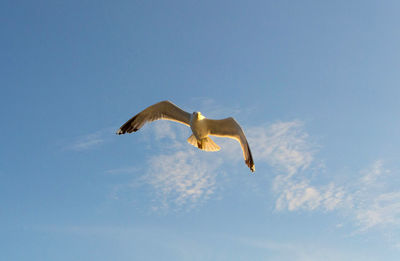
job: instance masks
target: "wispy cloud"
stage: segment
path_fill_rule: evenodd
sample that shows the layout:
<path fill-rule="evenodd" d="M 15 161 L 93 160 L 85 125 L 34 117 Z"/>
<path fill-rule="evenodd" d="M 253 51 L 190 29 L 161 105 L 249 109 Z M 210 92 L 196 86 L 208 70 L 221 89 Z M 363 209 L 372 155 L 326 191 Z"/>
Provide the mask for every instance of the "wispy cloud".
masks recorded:
<path fill-rule="evenodd" d="M 354 256 L 349 256 L 349 253 L 343 252 L 343 249 L 336 249 L 315 241 L 310 242 L 290 241 L 291 240 L 280 241 L 273 239 L 259 237 L 239 236 L 231 236 L 224 239 L 225 241 L 230 240 L 232 244 L 236 244 L 236 248 L 250 248 L 252 252 L 263 251 L 267 251 L 269 258 L 268 260 L 281 260 L 300 261 L 329 260 L 354 260 Z M 359 256 L 360 260 L 370 260 L 361 254 Z"/>
<path fill-rule="evenodd" d="M 99 148 L 106 143 L 111 141 L 114 138 L 116 138 L 115 131 L 115 127 L 104 127 L 96 130 L 90 133 L 83 134 L 76 137 L 69 138 L 65 140 L 59 142 L 59 145 L 63 150 L 82 151 L 90 150 L 95 148 Z"/>
<path fill-rule="evenodd" d="M 316 146 L 309 141 L 309 136 L 304 127 L 304 123 L 298 120 L 285 122 L 277 122 L 266 126 L 249 128 L 247 135 L 257 162 L 264 162 L 275 168 L 276 174 L 273 183 L 273 190 L 277 197 L 276 204 L 276 210 L 282 210 L 287 209 L 290 211 L 301 209 L 313 210 L 318 208 L 322 208 L 327 211 L 332 210 L 339 206 L 345 197 L 344 189 L 332 183 L 324 185 L 312 185 L 310 178 L 310 167 L 315 161 Z M 318 165 L 317 171 L 321 171 L 324 165 Z"/>
<path fill-rule="evenodd" d="M 176 210 L 181 209 L 190 210 L 207 201 L 216 192 L 218 185 L 216 180 L 219 166 L 221 165 L 222 161 L 213 157 L 209 153 L 199 152 L 185 141 L 189 134 L 189 130 L 184 126 L 166 121 L 158 121 L 150 124 L 152 125 L 144 136 L 149 146 L 157 152 L 152 156 L 146 160 L 147 166 L 141 175 L 135 178 L 131 185 L 140 186 L 148 185 L 151 189 L 151 194 L 152 210 L 157 211 Z M 133 168 L 115 168 L 106 172 L 112 174 L 119 173 L 125 173 L 136 170 Z"/>
<path fill-rule="evenodd" d="M 383 160 L 376 160 L 371 166 L 361 171 L 362 176 L 360 180 L 360 184 L 361 183 L 363 188 L 369 188 L 379 185 L 377 184 L 382 184 L 382 176 L 388 175 L 390 172 L 389 170 L 384 168 L 384 165 Z"/>
<path fill-rule="evenodd" d="M 367 207 L 364 203 L 359 202 L 362 206 L 358 207 L 356 211 L 356 217 L 363 231 L 376 226 L 396 225 L 396 226 L 400 225 L 400 192 L 391 192 L 389 193 L 382 193 L 377 195 L 376 198 L 367 200 L 369 203 Z"/>
<path fill-rule="evenodd" d="M 269 164 L 291 176 L 300 170 L 308 168 L 313 160 L 314 149 L 307 140 L 309 135 L 304 130 L 304 124 L 298 120 L 293 120 L 295 121 L 273 123 L 265 127 L 252 127 L 246 132 L 253 151 L 256 156 L 257 160 L 265 161 Z"/>
<path fill-rule="evenodd" d="M 391 171 L 384 166 L 383 160 L 377 160 L 369 167 L 361 171 L 360 172 L 361 176 L 357 182 L 355 182 L 356 185 L 349 188 L 349 193 L 351 196 L 351 200 L 354 217 L 357 221 L 361 231 L 365 231 L 373 227 L 384 227 L 390 225 L 400 226 L 400 191 L 397 189 L 391 189 L 390 186 L 393 176 Z"/>
<path fill-rule="evenodd" d="M 90 149 L 103 143 L 104 141 L 104 139 L 102 138 L 100 133 L 96 132 L 97 133 L 89 134 L 88 135 L 78 138 L 74 143 L 66 147 L 68 148 L 68 149 L 77 151 L 81 151 L 85 150 Z"/>
<path fill-rule="evenodd" d="M 310 185 L 308 180 L 306 179 L 296 182 L 291 180 L 289 181 L 285 181 L 285 184 L 280 186 L 280 192 L 276 187 L 274 191 L 279 191 L 279 196 L 276 202 L 276 209 L 279 210 L 287 209 L 291 211 L 301 209 L 314 210 L 318 208 L 322 208 L 327 211 L 330 211 L 338 207 L 343 201 L 346 194 L 343 188 L 336 186 L 332 183 L 322 186 L 314 186 Z M 283 176 L 278 176 L 275 183 L 275 187 L 280 182 L 279 180 Z"/>
<path fill-rule="evenodd" d="M 199 159 L 192 150 L 183 150 L 170 154 L 163 154 L 152 157 L 149 161 L 150 168 L 145 177 L 146 182 L 153 187 L 156 195 L 162 204 L 154 207 L 155 210 L 162 208 L 164 209 L 170 207 L 171 204 L 178 208 L 184 206 L 190 208 L 194 207 L 208 199 L 215 192 L 216 186 L 216 169 L 219 164 L 208 164 Z"/>
<path fill-rule="evenodd" d="M 400 191 L 395 189 L 389 189 L 391 171 L 385 168 L 383 160 L 378 160 L 365 169 L 349 184 L 340 184 L 333 182 L 322 184 L 315 182 L 313 172 L 321 172 L 325 171 L 324 165 L 319 165 L 315 155 L 317 149 L 308 141 L 309 136 L 304 130 L 302 122 L 297 120 L 289 122 L 278 122 L 265 127 L 258 127 L 250 128 L 248 132 L 249 139 L 258 161 L 263 161 L 274 167 L 277 173 L 274 178 L 273 185 L 273 190 L 276 196 L 276 209 L 281 211 L 286 209 L 290 211 L 303 210 L 316 211 L 314 210 L 331 211 L 336 210 L 345 212 L 354 220 L 362 232 L 374 227 L 396 226 L 400 225 Z"/>
<path fill-rule="evenodd" d="M 156 140 L 160 140 L 166 138 L 168 138 L 174 141 L 176 141 L 176 139 L 177 129 L 172 126 L 170 122 L 166 121 L 157 121 L 153 123 L 152 124 L 152 135 Z"/>
<path fill-rule="evenodd" d="M 263 161 L 274 167 L 277 173 L 274 178 L 273 185 L 273 190 L 276 196 L 276 209 L 281 211 L 286 209 L 290 211 L 303 210 L 313 211 L 317 210 L 330 211 L 336 210 L 346 212 L 357 224 L 361 231 L 365 231 L 373 227 L 392 225 L 400 225 L 400 190 L 389 190 L 391 171 L 385 168 L 383 160 L 378 160 L 365 169 L 349 184 L 339 184 L 332 182 L 325 184 L 316 183 L 311 172 L 321 172 L 325 171 L 324 165 L 318 165 L 315 146 L 308 140 L 309 136 L 305 131 L 302 121 L 295 120 L 288 122 L 278 122 L 265 127 L 255 127 L 249 129 L 248 134 L 254 153 L 259 161 Z"/>
<path fill-rule="evenodd" d="M 110 140 L 113 137 L 115 137 L 115 131 L 113 127 L 106 127 L 108 128 L 103 128 L 95 131 L 91 133 L 79 136 L 72 139 L 70 141 L 62 142 L 62 147 L 67 150 L 79 151 L 83 151 L 91 149 L 98 147 L 103 144 Z"/>

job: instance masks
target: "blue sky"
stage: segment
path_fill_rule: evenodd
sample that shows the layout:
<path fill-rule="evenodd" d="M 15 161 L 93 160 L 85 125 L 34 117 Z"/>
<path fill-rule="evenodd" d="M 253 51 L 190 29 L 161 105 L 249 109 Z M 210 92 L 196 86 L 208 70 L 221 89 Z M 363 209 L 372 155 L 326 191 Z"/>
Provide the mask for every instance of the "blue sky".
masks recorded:
<path fill-rule="evenodd" d="M 400 149 L 400 104 L 400 43 L 399 1 L 113 1 L 2 1 L 0 5 L 1 89 L 0 115 L 3 122 L 0 151 L 0 259 L 7 260 L 342 260 L 397 260 L 400 253 Z M 149 124 L 135 134 L 118 136 L 114 133 L 124 122 L 147 106 L 168 98 L 187 112 L 200 111 L 208 118 L 234 117 L 244 129 L 254 156 L 256 171 L 254 176 L 244 164 L 239 146 L 235 141 L 214 138 L 223 150 L 213 153 L 202 152 L 186 143 L 191 131 L 183 125 L 161 121 Z"/>

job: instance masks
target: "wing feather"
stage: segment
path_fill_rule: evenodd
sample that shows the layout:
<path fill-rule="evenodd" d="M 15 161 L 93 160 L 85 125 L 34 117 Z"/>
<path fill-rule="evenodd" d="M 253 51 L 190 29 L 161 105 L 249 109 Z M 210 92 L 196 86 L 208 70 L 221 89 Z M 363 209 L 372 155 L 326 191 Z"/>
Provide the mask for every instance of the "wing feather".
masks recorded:
<path fill-rule="evenodd" d="M 118 135 L 122 134 L 135 132 L 141 128 L 145 123 L 150 122 L 161 119 L 173 121 L 190 126 L 190 114 L 187 112 L 181 109 L 170 101 L 162 101 L 147 108 L 133 117 L 120 127 L 120 128 L 117 132 Z"/>
<path fill-rule="evenodd" d="M 206 121 L 207 127 L 209 131 L 209 135 L 232 138 L 236 140 L 240 143 L 245 161 L 246 164 L 250 169 L 253 173 L 255 171 L 255 167 L 250 148 L 244 133 L 239 124 L 231 117 L 225 119 L 219 120 L 203 119 Z"/>

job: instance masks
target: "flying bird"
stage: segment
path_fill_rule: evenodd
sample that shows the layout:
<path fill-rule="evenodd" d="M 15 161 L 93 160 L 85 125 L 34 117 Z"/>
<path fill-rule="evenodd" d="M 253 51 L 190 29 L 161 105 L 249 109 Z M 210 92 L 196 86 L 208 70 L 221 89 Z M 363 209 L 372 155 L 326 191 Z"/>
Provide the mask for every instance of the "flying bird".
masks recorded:
<path fill-rule="evenodd" d="M 177 122 L 189 126 L 192 131 L 192 135 L 187 140 L 190 144 L 204 151 L 217 151 L 221 149 L 208 135 L 214 136 L 231 138 L 237 140 L 240 144 L 242 149 L 245 162 L 252 172 L 256 171 L 249 145 L 244 133 L 238 123 L 231 117 L 219 120 L 209 119 L 205 117 L 199 112 L 194 112 L 191 114 L 181 109 L 170 101 L 162 101 L 150 106 L 133 117 L 120 127 L 116 134 L 120 135 L 122 134 L 135 132 L 139 130 L 145 123 L 163 119 Z"/>

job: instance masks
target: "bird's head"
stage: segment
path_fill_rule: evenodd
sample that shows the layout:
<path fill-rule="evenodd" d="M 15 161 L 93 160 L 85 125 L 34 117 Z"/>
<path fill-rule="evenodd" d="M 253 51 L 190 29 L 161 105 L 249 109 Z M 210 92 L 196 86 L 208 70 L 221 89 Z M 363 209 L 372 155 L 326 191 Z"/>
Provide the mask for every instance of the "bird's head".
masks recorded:
<path fill-rule="evenodd" d="M 206 118 L 199 112 L 193 112 L 193 117 L 196 119 L 200 120 Z"/>

